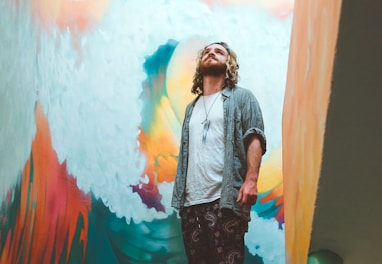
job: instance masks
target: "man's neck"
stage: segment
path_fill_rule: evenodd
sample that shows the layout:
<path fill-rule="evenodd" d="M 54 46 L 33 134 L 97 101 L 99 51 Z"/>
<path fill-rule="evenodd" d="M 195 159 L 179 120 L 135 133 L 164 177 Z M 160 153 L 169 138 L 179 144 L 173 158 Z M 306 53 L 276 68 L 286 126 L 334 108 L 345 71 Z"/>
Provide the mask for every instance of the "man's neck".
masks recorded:
<path fill-rule="evenodd" d="M 221 76 L 204 76 L 203 79 L 203 95 L 206 96 L 210 95 L 222 90 L 224 87 L 225 76 L 223 75 L 219 75 Z"/>

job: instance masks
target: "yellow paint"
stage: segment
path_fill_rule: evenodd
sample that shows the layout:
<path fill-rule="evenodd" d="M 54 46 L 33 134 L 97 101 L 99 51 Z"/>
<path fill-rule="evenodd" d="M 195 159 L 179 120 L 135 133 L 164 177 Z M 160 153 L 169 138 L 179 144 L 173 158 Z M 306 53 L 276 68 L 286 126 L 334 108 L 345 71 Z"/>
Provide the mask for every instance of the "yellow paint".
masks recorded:
<path fill-rule="evenodd" d="M 177 115 L 177 119 L 180 124 L 183 122 L 185 110 L 188 103 L 192 101 L 195 97 L 191 92 L 193 76 L 195 72 L 197 55 L 199 50 L 210 42 L 202 38 L 193 38 L 178 44 L 169 63 L 166 76 L 166 83 L 167 91 L 171 106 Z"/>
<path fill-rule="evenodd" d="M 258 182 L 258 189 L 260 193 L 268 192 L 283 182 L 282 171 L 282 151 L 281 146 L 279 148 L 275 149 L 268 155 L 267 159 L 262 161 Z"/>

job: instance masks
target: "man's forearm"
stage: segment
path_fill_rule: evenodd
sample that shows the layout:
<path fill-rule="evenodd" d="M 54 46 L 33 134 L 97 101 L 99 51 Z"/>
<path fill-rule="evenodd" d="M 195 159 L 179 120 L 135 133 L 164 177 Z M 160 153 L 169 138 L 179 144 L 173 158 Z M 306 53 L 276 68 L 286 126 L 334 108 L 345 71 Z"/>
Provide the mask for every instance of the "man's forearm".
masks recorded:
<path fill-rule="evenodd" d="M 249 145 L 247 151 L 247 170 L 246 177 L 241 187 L 236 201 L 241 203 L 242 206 L 247 204 L 248 205 L 252 205 L 256 203 L 257 198 L 258 194 L 257 187 L 257 183 L 262 155 L 262 149 L 260 140 L 257 136 L 253 136 L 250 140 Z"/>
<path fill-rule="evenodd" d="M 262 151 L 261 142 L 258 136 L 254 135 L 250 140 L 250 142 L 247 151 L 247 171 L 246 180 L 249 180 L 257 183 L 257 180 L 259 173 L 260 166 L 262 158 Z"/>

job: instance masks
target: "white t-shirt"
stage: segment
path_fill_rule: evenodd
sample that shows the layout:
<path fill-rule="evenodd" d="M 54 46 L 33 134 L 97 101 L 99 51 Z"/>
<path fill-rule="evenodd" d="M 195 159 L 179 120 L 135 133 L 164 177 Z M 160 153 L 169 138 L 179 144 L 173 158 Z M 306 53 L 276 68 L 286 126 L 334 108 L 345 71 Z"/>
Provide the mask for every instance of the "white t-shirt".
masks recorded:
<path fill-rule="evenodd" d="M 195 104 L 190 121 L 189 128 L 189 155 L 187 177 L 186 187 L 185 206 L 189 206 L 197 204 L 208 203 L 220 198 L 222 185 L 222 180 L 224 164 L 224 126 L 223 103 L 223 98 L 220 92 L 207 96 L 201 96 Z M 203 142 L 204 125 L 202 124 L 206 117 L 206 111 L 208 114 L 208 119 L 210 123 L 206 136 L 205 142 Z"/>

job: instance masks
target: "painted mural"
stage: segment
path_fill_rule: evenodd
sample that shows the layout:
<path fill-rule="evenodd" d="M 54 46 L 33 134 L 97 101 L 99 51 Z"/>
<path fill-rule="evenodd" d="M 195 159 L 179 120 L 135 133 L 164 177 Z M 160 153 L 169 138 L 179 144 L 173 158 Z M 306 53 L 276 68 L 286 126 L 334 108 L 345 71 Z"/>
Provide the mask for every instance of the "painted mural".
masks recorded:
<path fill-rule="evenodd" d="M 244 0 L 238 1 L 176 0 L 113 0 L 74 1 L 70 0 L 20 0 L 16 1 L 2 0 L 0 7 L 0 263 L 185 263 L 179 218 L 170 203 L 180 138 L 180 132 L 185 106 L 193 97 L 190 92 L 197 51 L 205 44 L 217 40 L 226 41 L 238 54 L 240 79 L 239 85 L 252 90 L 262 106 L 269 151 L 264 157 L 259 180 L 259 202 L 252 208 L 249 230 L 246 236 L 246 263 L 285 263 L 285 256 L 281 126 L 293 8 L 293 0 Z"/>

